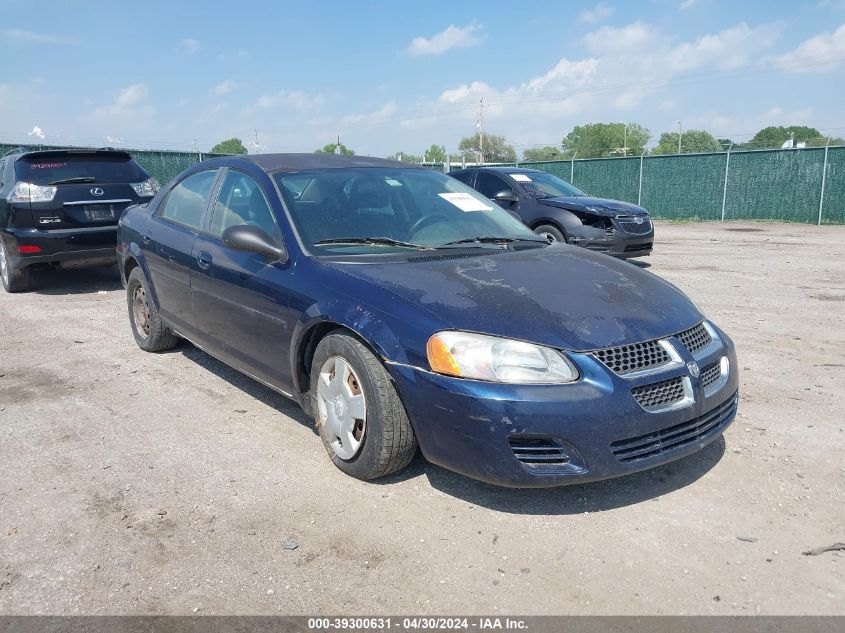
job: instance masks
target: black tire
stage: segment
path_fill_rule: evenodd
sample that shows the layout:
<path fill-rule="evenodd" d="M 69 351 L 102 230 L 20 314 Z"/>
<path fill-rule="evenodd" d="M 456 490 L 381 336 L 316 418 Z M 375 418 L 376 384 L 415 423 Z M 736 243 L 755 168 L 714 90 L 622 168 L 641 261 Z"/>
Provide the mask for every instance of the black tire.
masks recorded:
<path fill-rule="evenodd" d="M 14 267 L 8 259 L 5 246 L 0 236 L 0 276 L 4 289 L 10 293 L 24 292 L 31 290 L 31 271 L 28 266 Z"/>
<path fill-rule="evenodd" d="M 555 226 L 546 224 L 535 227 L 534 232 L 546 238 L 550 243 L 557 242 L 561 242 L 566 243 L 567 241 L 565 234 Z"/>
<path fill-rule="evenodd" d="M 127 303 L 130 323 L 133 335 L 138 346 L 145 351 L 152 352 L 158 352 L 167 350 L 177 346 L 179 339 L 163 323 L 150 296 L 149 285 L 141 268 L 136 266 L 130 273 L 127 283 Z M 143 305 L 136 305 L 136 299 Z M 141 316 L 146 313 L 146 320 Z"/>
<path fill-rule="evenodd" d="M 311 370 L 311 389 L 314 399 L 314 415 L 324 446 L 335 465 L 346 474 L 362 480 L 371 480 L 400 471 L 408 465 L 417 451 L 417 441 L 404 407 L 387 372 L 377 357 L 365 346 L 351 335 L 340 333 L 333 333 L 322 339 L 316 348 Z M 365 398 L 366 418 L 360 447 L 355 455 L 348 459 L 342 459 L 331 445 L 338 437 L 330 437 L 325 424 L 321 420 L 321 410 L 318 386 L 321 370 L 327 362 L 338 357 L 344 360 L 350 367 Z"/>

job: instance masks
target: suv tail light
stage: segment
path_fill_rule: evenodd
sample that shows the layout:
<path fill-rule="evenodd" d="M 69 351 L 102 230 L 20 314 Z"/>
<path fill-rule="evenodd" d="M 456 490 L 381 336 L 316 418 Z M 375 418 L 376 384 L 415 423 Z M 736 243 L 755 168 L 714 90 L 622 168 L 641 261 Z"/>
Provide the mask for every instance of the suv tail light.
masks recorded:
<path fill-rule="evenodd" d="M 155 178 L 150 178 L 142 183 L 132 184 L 132 186 L 138 196 L 143 197 L 152 197 L 159 191 L 160 185 Z"/>
<path fill-rule="evenodd" d="M 45 186 L 22 182 L 18 182 L 7 197 L 7 201 L 11 203 L 20 202 L 48 202 L 53 200 L 57 191 L 57 186 Z"/>

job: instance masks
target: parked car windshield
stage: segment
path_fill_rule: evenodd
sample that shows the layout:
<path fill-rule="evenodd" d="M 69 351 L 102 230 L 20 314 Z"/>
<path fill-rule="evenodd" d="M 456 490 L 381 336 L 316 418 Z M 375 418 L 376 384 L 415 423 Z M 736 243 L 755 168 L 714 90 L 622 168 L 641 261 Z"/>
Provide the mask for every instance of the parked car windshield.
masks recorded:
<path fill-rule="evenodd" d="M 511 173 L 509 174 L 530 197 L 537 199 L 556 197 L 569 197 L 586 196 L 587 194 L 560 178 L 552 174 L 544 172 L 529 172 L 525 173 Z"/>
<path fill-rule="evenodd" d="M 124 157 L 98 154 L 94 155 L 63 155 L 31 156 L 16 162 L 16 176 L 19 181 L 42 185 L 61 181 L 85 178 L 94 178 L 96 183 L 140 183 L 145 181 L 151 176 L 133 160 Z"/>
<path fill-rule="evenodd" d="M 517 243 L 531 247 L 542 247 L 546 243 L 511 215 L 464 184 L 439 172 L 410 168 L 349 168 L 278 173 L 274 176 L 290 211 L 295 228 L 309 251 L 319 255 L 344 253 L 367 254 L 404 250 L 446 248 L 473 246 L 490 248 L 492 243 Z"/>

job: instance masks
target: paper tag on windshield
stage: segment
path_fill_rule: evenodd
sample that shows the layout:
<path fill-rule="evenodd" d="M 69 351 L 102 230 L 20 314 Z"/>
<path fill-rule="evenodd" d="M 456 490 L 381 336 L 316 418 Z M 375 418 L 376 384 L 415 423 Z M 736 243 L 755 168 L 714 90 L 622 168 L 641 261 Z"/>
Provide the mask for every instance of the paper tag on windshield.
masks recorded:
<path fill-rule="evenodd" d="M 469 194 L 465 193 L 440 193 L 439 196 L 465 212 L 480 211 L 491 211 L 494 209 Z"/>
<path fill-rule="evenodd" d="M 389 185 L 395 187 L 399 187 L 403 186 L 401 182 L 395 179 L 390 178 L 386 178 L 385 182 Z"/>
<path fill-rule="evenodd" d="M 511 178 L 518 182 L 532 182 L 531 178 L 524 174 L 510 174 Z"/>

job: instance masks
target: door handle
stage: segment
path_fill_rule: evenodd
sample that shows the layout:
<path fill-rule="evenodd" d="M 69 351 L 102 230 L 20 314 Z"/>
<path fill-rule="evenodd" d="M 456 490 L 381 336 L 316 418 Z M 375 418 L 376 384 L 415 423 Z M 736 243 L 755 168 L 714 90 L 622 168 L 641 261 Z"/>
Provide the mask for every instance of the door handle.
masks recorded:
<path fill-rule="evenodd" d="M 212 258 L 211 254 L 204 251 L 200 251 L 197 256 L 197 261 L 200 268 L 206 270 L 211 266 Z"/>
<path fill-rule="evenodd" d="M 142 237 L 142 240 L 144 244 L 149 244 L 152 238 L 152 235 L 150 231 L 145 231 Z"/>

